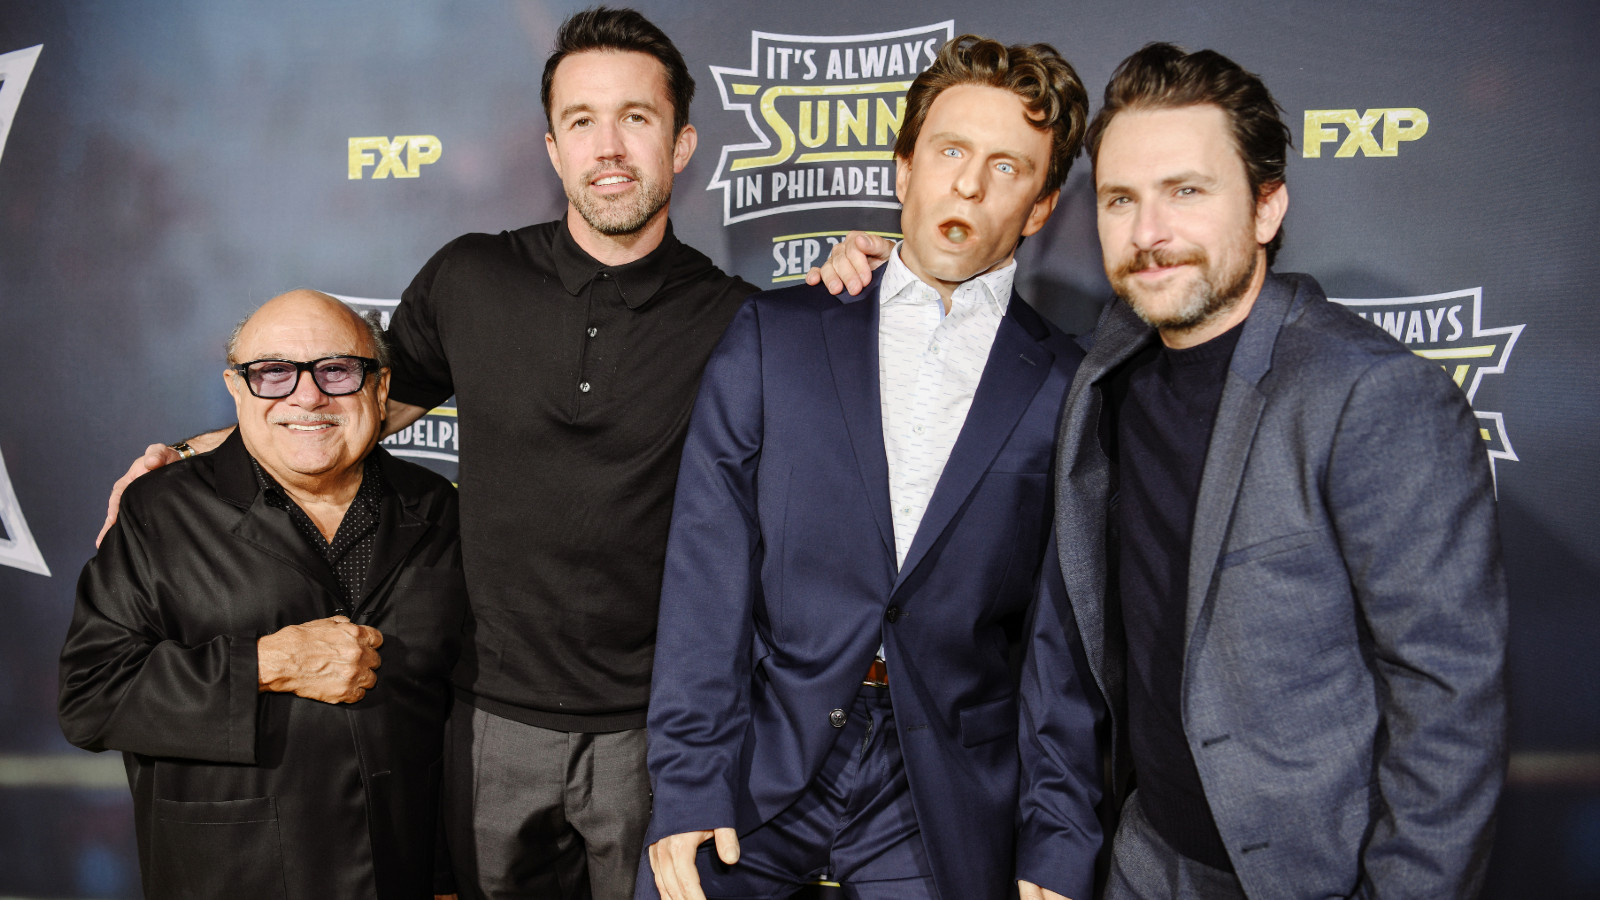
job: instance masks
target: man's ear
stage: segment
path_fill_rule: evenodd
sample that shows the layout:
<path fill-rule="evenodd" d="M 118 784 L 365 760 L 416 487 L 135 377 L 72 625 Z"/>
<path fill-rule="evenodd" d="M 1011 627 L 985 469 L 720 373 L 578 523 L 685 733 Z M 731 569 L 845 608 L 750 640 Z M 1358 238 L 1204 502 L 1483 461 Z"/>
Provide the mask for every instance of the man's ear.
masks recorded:
<path fill-rule="evenodd" d="M 551 163 L 559 177 L 562 171 L 560 152 L 555 138 L 552 132 L 547 131 L 545 138 L 546 149 Z"/>
<path fill-rule="evenodd" d="M 230 368 L 224 370 L 223 374 L 225 383 L 232 397 L 236 407 L 236 413 L 242 417 L 242 408 L 245 402 L 246 398 L 250 396 L 248 388 L 243 378 L 236 370 Z"/>
<path fill-rule="evenodd" d="M 687 123 L 679 133 L 675 141 L 673 158 L 674 174 L 681 173 L 688 163 L 696 149 L 698 140 L 696 128 Z"/>
<path fill-rule="evenodd" d="M 1039 198 L 1030 210 L 1021 233 L 1023 237 L 1032 235 L 1041 229 L 1051 216 L 1058 203 L 1060 192 L 1058 188 Z"/>
<path fill-rule="evenodd" d="M 388 367 L 382 367 L 379 372 L 374 389 L 374 397 L 377 409 L 378 425 L 374 445 L 381 442 L 385 436 L 388 426 L 388 400 L 392 370 Z"/>
<path fill-rule="evenodd" d="M 1288 209 L 1289 197 L 1286 183 L 1280 182 L 1261 195 L 1257 201 L 1255 229 L 1256 242 L 1264 247 L 1276 236 Z"/>
<path fill-rule="evenodd" d="M 898 200 L 903 204 L 905 200 L 910 175 L 911 159 L 895 155 L 896 167 L 896 177 L 895 192 Z"/>

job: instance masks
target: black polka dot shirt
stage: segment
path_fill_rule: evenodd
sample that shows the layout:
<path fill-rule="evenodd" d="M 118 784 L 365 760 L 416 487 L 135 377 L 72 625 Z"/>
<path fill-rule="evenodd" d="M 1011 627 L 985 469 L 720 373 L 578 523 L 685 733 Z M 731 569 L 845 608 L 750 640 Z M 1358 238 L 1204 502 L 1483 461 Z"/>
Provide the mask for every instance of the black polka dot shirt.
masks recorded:
<path fill-rule="evenodd" d="M 252 456 L 251 462 L 268 505 L 285 511 L 308 544 L 333 569 L 340 591 L 340 604 L 347 616 L 362 596 L 371 562 L 385 485 L 377 462 L 369 456 L 364 464 L 362 483 L 346 512 L 331 542 L 325 539 L 309 517 L 259 464 Z"/>

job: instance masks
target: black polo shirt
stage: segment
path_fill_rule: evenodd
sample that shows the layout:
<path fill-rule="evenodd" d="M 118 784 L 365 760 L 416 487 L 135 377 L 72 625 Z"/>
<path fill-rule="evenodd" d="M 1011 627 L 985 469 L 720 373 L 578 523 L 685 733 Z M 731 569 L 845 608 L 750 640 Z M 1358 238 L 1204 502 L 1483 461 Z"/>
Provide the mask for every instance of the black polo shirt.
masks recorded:
<path fill-rule="evenodd" d="M 738 306 L 756 288 L 727 274 L 668 232 L 660 247 L 644 258 L 619 267 L 605 266 L 578 247 L 562 219 L 496 235 L 467 234 L 439 250 L 408 287 L 388 329 L 395 351 L 391 395 L 399 401 L 430 408 L 454 394 L 459 415 L 459 468 L 463 558 L 473 620 L 454 679 L 462 699 L 490 712 L 540 727 L 591 733 L 644 727 L 665 545 L 682 443 L 704 364 Z"/>

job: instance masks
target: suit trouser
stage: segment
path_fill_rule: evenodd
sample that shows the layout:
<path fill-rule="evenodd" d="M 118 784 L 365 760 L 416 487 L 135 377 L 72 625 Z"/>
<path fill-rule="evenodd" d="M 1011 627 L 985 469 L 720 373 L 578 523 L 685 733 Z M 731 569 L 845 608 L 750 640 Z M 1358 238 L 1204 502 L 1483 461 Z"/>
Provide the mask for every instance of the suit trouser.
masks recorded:
<path fill-rule="evenodd" d="M 856 698 L 823 766 L 801 797 L 768 822 L 740 837 L 740 860 L 731 867 L 720 862 L 711 841 L 700 846 L 696 860 L 704 893 L 713 900 L 753 900 L 791 896 L 810 883 L 837 882 L 847 897 L 863 900 L 937 900 L 935 889 L 912 803 L 887 690 L 864 687 Z M 657 897 L 647 856 L 642 862 L 638 897 Z"/>
<path fill-rule="evenodd" d="M 462 898 L 508 898 L 625 900 L 631 897 L 649 812 L 645 729 L 606 733 L 563 732 L 527 725 L 456 702 L 447 728 L 441 810 L 452 864 Z"/>
<path fill-rule="evenodd" d="M 1174 900 L 1179 897 L 1197 900 L 1244 900 L 1245 896 L 1237 879 L 1232 873 L 1208 866 L 1179 854 L 1152 827 L 1142 811 L 1139 793 L 1136 789 L 1124 804 L 1120 823 L 1113 840 L 1110 872 L 1103 900 Z"/>

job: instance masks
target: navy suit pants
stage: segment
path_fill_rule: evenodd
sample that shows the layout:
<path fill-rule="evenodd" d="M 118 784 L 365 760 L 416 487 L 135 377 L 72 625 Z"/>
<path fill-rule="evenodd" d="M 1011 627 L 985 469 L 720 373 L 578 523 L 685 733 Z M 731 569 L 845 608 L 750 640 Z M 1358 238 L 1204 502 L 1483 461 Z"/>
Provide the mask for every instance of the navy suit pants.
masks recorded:
<path fill-rule="evenodd" d="M 788 897 L 810 884 L 837 883 L 847 897 L 869 900 L 936 900 L 937 896 L 915 816 L 887 689 L 862 687 L 821 770 L 801 797 L 771 820 L 740 838 L 740 861 L 731 867 L 719 861 L 712 842 L 701 845 L 696 859 L 705 895 L 716 900 L 751 900 Z"/>

